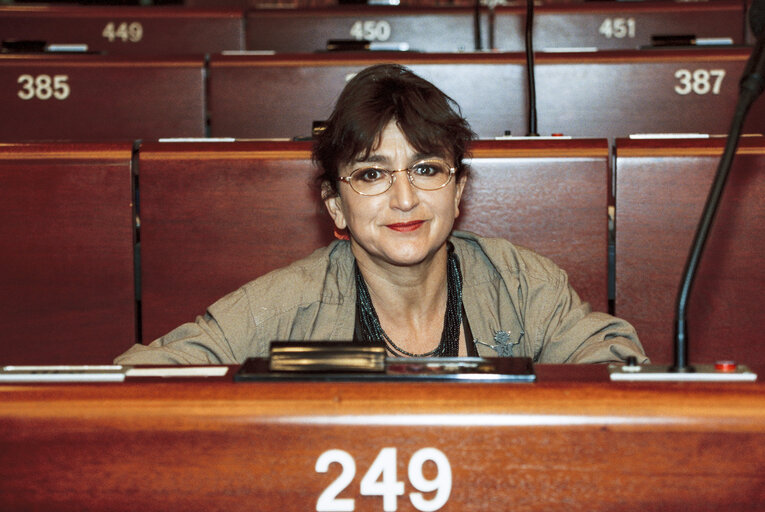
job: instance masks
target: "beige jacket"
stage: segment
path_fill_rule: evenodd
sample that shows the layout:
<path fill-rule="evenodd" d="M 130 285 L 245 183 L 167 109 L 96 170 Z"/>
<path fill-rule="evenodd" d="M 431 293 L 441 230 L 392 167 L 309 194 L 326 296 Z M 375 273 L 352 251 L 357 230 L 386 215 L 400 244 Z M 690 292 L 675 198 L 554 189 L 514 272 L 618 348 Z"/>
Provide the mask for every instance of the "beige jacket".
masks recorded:
<path fill-rule="evenodd" d="M 592 312 L 569 285 L 566 273 L 548 259 L 501 239 L 485 238 L 467 232 L 454 232 L 451 238 L 462 269 L 464 306 L 479 355 L 493 357 L 500 355 L 527 356 L 540 363 L 589 363 L 622 361 L 633 354 L 642 363 L 647 359 L 633 327 L 627 322 L 603 313 Z M 354 331 L 356 299 L 353 258 L 349 242 L 337 241 L 306 258 L 256 279 L 216 302 L 193 323 L 184 324 L 148 345 L 136 345 L 114 360 L 118 364 L 239 364 L 249 357 L 266 357 L 271 340 L 352 340 Z"/>

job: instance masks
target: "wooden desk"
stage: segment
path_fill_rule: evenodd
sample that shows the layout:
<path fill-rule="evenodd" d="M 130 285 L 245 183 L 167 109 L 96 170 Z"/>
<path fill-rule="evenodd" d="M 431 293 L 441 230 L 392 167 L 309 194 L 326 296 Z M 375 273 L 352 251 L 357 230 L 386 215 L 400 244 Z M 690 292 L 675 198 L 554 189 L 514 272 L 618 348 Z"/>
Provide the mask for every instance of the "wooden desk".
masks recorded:
<path fill-rule="evenodd" d="M 207 382 L 176 381 L 93 385 L 2 385 L 0 389 L 0 506 L 6 510 L 133 510 L 268 511 L 315 510 L 319 497 L 342 473 L 339 463 L 332 463 L 326 473 L 316 471 L 317 461 L 330 450 L 343 450 L 356 466 L 348 483 L 339 485 L 337 499 L 354 499 L 354 510 L 382 510 L 382 496 L 360 496 L 360 482 L 384 448 L 394 463 L 404 492 L 397 499 L 398 510 L 414 510 L 409 493 L 417 492 L 407 467 L 419 472 L 422 462 L 414 454 L 427 447 L 443 454 L 440 467 L 430 460 L 424 463 L 425 478 L 433 479 L 451 469 L 451 490 L 443 510 L 493 511 L 498 510 L 628 510 L 759 511 L 765 499 L 765 397 L 762 384 L 613 384 L 605 381 L 605 367 L 537 367 L 541 381 L 535 384 L 400 384 L 388 383 L 234 384 L 225 379 Z"/>
<path fill-rule="evenodd" d="M 483 9 L 480 18 L 482 36 L 478 48 L 476 44 L 474 9 L 467 7 L 441 7 L 427 8 L 367 6 L 346 6 L 328 8 L 268 9 L 255 9 L 247 11 L 247 41 L 246 46 L 248 50 L 270 50 L 282 53 L 316 52 L 326 50 L 328 40 L 365 40 L 383 44 L 406 43 L 411 51 L 442 52 L 472 51 L 489 48 L 489 31 L 487 11 Z"/>
<path fill-rule="evenodd" d="M 132 179 L 132 142 L 116 143 L 88 143 L 0 144 L 0 308 L 5 316 L 3 333 L 0 339 L 0 364 L 106 364 L 136 341 L 134 273 L 134 221 Z"/>
<path fill-rule="evenodd" d="M 202 58 L 146 58 L 108 57 L 93 55 L 8 55 L 0 55 L 0 90 L 4 91 L 0 104 L 4 119 L 0 126 L 0 139 L 6 141 L 43 140 L 130 140 L 148 137 L 201 137 L 205 135 L 204 83 L 204 62 Z"/>
<path fill-rule="evenodd" d="M 617 139 L 615 152 L 616 210 L 616 289 L 615 312 L 635 325 L 648 355 L 657 363 L 672 362 L 674 332 L 675 305 L 685 263 L 725 143 L 724 139 L 640 140 Z M 765 286 L 765 209 L 762 198 L 765 193 L 765 142 L 762 137 L 746 137 L 741 140 L 697 274 L 688 306 L 689 362 L 708 363 L 721 359 L 730 359 L 750 365 L 765 363 L 760 334 L 765 327 L 762 305 Z"/>
<path fill-rule="evenodd" d="M 729 38 L 731 44 L 739 45 L 744 44 L 744 4 L 737 0 L 716 0 L 712 2 L 675 2 L 657 1 L 623 2 L 548 3 L 534 7 L 534 48 L 538 51 L 551 48 L 635 49 L 652 45 L 652 36 L 690 36 L 698 38 Z M 498 6 L 495 11 L 494 34 L 494 47 L 502 51 L 525 51 L 525 30 L 526 8 L 522 6 Z"/>
<path fill-rule="evenodd" d="M 112 55 L 194 55 L 244 49 L 244 18 L 242 10 L 228 9 L 195 9 L 184 7 L 153 6 L 149 7 L 115 6 L 16 6 L 0 6 L 0 32 L 3 40 L 36 40 L 59 44 L 87 44 L 89 51 L 106 53 Z"/>

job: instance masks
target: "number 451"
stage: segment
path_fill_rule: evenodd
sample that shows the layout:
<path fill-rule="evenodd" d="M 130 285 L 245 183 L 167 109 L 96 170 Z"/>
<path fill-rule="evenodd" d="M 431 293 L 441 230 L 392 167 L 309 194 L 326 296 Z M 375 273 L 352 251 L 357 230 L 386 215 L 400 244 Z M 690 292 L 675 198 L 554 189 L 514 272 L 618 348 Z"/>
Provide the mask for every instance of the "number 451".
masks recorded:
<path fill-rule="evenodd" d="M 410 493 L 409 498 L 415 508 L 421 511 L 436 511 L 445 505 L 450 495 L 452 484 L 451 468 L 447 458 L 441 451 L 434 448 L 423 448 L 413 454 L 408 464 L 408 478 L 413 487 L 419 491 Z M 397 497 L 404 494 L 404 483 L 397 480 L 396 448 L 387 447 L 382 449 L 360 482 L 360 494 L 367 496 L 383 496 L 383 511 L 388 512 L 397 511 Z M 337 498 L 338 494 L 344 490 L 352 481 L 356 472 L 356 465 L 352 456 L 347 452 L 337 449 L 332 449 L 321 454 L 317 460 L 315 470 L 320 473 L 327 472 L 331 463 L 335 462 L 341 464 L 342 472 L 322 493 L 317 501 L 316 510 L 320 512 L 354 511 L 355 503 L 353 498 Z M 423 474 L 423 466 L 428 459 L 436 464 L 437 476 L 433 479 L 427 479 Z M 436 491 L 435 496 L 431 499 L 426 499 L 422 493 Z"/>

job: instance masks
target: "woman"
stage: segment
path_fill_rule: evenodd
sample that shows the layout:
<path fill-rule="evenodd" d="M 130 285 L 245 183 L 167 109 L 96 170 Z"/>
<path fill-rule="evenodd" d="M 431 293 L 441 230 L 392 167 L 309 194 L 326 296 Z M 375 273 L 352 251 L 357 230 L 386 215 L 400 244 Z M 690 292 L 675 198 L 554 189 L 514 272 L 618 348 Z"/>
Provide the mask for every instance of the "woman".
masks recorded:
<path fill-rule="evenodd" d="M 335 224 L 340 240 L 285 268 L 266 274 L 213 304 L 195 323 L 185 324 L 147 346 L 136 345 L 114 361 L 120 364 L 161 364 L 240 363 L 249 357 L 265 357 L 271 340 L 333 340 L 384 343 L 392 356 L 528 356 L 541 363 L 622 361 L 633 355 L 641 362 L 647 361 L 633 328 L 628 323 L 605 314 L 591 312 L 570 287 L 565 273 L 545 258 L 501 240 L 452 231 L 468 176 L 463 160 L 474 135 L 452 101 L 436 87 L 400 66 L 387 64 L 366 68 L 348 83 L 314 148 L 314 160 L 319 168 L 322 199 Z"/>

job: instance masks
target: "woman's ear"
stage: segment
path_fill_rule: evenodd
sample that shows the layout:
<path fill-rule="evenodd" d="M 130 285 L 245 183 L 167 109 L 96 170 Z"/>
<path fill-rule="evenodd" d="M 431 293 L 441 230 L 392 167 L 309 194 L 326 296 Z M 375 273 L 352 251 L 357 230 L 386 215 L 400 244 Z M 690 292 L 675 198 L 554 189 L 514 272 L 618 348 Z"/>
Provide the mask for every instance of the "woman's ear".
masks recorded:
<path fill-rule="evenodd" d="M 332 218 L 336 226 L 340 230 L 344 230 L 347 226 L 342 206 L 342 200 L 338 191 L 334 191 L 328 182 L 324 182 L 322 185 L 322 198 L 329 214 Z"/>
<path fill-rule="evenodd" d="M 456 182 L 455 195 L 455 203 L 454 207 L 455 211 L 455 218 L 459 217 L 459 206 L 463 192 L 467 182 L 467 175 L 463 174 Z"/>

